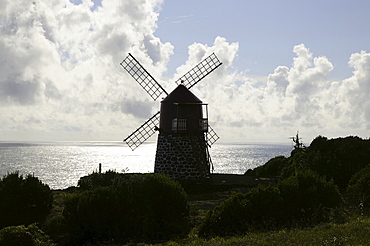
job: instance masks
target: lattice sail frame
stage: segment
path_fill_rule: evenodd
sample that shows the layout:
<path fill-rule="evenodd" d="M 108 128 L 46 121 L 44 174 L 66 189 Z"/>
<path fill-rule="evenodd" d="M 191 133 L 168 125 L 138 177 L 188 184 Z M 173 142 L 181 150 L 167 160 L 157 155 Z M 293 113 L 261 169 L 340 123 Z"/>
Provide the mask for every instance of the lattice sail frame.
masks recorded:
<path fill-rule="evenodd" d="M 177 85 L 182 84 L 188 88 L 189 89 L 191 88 L 201 80 L 217 68 L 222 64 L 214 53 L 212 53 L 212 54 L 203 60 L 197 65 L 177 80 L 175 82 Z"/>
<path fill-rule="evenodd" d="M 130 53 L 129 54 L 120 64 L 140 85 L 153 99 L 154 101 L 164 93 L 168 95 L 168 94 L 163 88 L 145 69 Z"/>
<path fill-rule="evenodd" d="M 149 119 L 131 134 L 125 139 L 124 140 L 131 149 L 134 150 L 140 145 L 148 139 L 155 133 L 158 126 L 159 126 L 160 113 L 159 111 Z"/>
<path fill-rule="evenodd" d="M 219 137 L 210 125 L 208 125 L 208 132 L 206 134 L 206 141 L 208 145 L 209 146 L 213 145 L 219 138 Z"/>
<path fill-rule="evenodd" d="M 163 93 L 168 94 L 164 89 L 145 69 L 130 53 L 120 64 L 139 84 L 152 98 L 155 102 Z M 174 82 L 177 84 L 182 84 L 189 89 L 192 87 L 222 64 L 214 53 L 203 60 L 194 67 L 191 70 Z M 149 119 L 124 140 L 132 150 L 134 150 L 153 135 L 156 131 L 158 126 L 159 126 L 160 112 L 158 112 Z M 209 147 L 216 142 L 219 138 L 215 131 L 208 124 L 208 131 L 206 134 L 206 141 Z"/>

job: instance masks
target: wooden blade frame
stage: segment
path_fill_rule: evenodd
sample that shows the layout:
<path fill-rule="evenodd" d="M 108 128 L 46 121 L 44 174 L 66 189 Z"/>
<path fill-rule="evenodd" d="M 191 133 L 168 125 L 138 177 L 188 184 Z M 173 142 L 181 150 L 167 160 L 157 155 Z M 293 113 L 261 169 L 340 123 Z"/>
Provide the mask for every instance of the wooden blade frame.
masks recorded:
<path fill-rule="evenodd" d="M 211 55 L 206 58 L 188 72 L 180 78 L 174 82 L 177 84 L 182 84 L 188 88 L 189 89 L 191 88 L 201 80 L 217 68 L 222 64 L 214 53 L 211 54 Z"/>
<path fill-rule="evenodd" d="M 206 139 L 208 146 L 210 146 L 214 144 L 219 138 L 219 137 L 210 125 L 208 125 L 208 132 L 206 134 Z"/>
<path fill-rule="evenodd" d="M 133 56 L 129 53 L 129 54 L 120 64 L 140 85 L 153 99 L 154 101 L 164 93 L 168 95 L 168 94 L 160 84 L 149 74 Z"/>
<path fill-rule="evenodd" d="M 149 138 L 155 133 L 159 125 L 160 112 L 158 112 L 149 119 L 130 135 L 125 139 L 124 140 L 131 149 L 134 150 Z"/>

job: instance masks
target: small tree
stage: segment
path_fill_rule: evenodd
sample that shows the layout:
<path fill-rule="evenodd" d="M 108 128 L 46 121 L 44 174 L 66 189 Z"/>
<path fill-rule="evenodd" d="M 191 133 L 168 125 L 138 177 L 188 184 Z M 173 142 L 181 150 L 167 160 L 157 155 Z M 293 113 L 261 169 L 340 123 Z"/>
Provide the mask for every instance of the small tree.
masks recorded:
<path fill-rule="evenodd" d="M 50 212 L 52 206 L 53 196 L 49 186 L 44 184 L 36 177 L 32 175 L 28 175 L 24 178 L 18 172 L 14 172 L 3 177 L 0 181 L 0 228 L 12 225 L 22 225 L 20 224 L 28 225 L 35 222 L 43 222 Z"/>

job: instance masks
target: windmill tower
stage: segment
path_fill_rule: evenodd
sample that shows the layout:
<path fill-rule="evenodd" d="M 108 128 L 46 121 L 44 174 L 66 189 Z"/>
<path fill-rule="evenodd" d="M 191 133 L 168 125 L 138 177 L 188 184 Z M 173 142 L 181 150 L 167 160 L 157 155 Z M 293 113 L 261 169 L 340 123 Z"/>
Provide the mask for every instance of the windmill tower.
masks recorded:
<path fill-rule="evenodd" d="M 157 100 L 163 93 L 167 96 L 161 101 L 160 111 L 155 114 L 124 140 L 133 151 L 135 149 L 153 135 L 157 131 L 159 132 L 157 143 L 154 172 L 157 173 L 165 174 L 172 178 L 182 180 L 201 180 L 209 177 L 212 164 L 209 154 L 208 149 L 219 138 L 212 128 L 208 125 L 208 105 L 204 103 L 189 90 L 201 80 L 217 68 L 222 64 L 218 59 L 214 53 L 211 54 L 179 79 L 174 82 L 178 85 L 169 95 L 164 89 L 142 66 L 130 53 L 120 64 L 140 85 L 152 98 L 153 100 Z"/>

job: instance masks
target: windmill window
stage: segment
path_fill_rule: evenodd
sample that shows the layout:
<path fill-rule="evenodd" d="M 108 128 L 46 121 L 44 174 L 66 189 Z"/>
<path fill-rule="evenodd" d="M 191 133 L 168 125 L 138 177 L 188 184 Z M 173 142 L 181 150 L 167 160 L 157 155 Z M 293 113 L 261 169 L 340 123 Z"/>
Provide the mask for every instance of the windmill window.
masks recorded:
<path fill-rule="evenodd" d="M 176 118 L 172 120 L 172 130 L 175 131 L 182 131 L 186 130 L 186 119 L 180 119 Z"/>
<path fill-rule="evenodd" d="M 186 119 L 178 119 L 178 123 L 177 128 L 179 130 L 186 130 Z"/>
<path fill-rule="evenodd" d="M 200 130 L 201 129 L 203 131 L 208 131 L 208 119 L 199 119 Z"/>
<path fill-rule="evenodd" d="M 176 118 L 172 120 L 172 131 L 176 131 L 177 129 L 177 118 Z"/>

